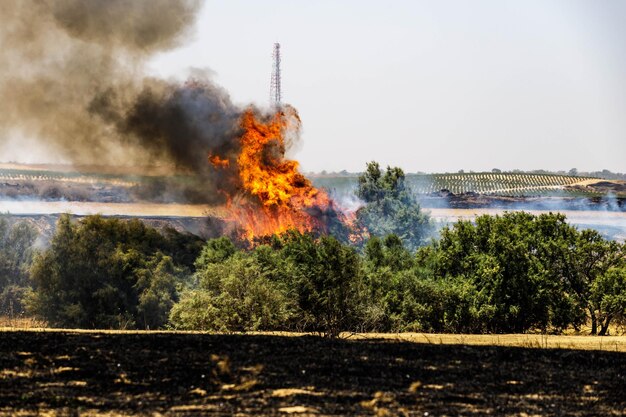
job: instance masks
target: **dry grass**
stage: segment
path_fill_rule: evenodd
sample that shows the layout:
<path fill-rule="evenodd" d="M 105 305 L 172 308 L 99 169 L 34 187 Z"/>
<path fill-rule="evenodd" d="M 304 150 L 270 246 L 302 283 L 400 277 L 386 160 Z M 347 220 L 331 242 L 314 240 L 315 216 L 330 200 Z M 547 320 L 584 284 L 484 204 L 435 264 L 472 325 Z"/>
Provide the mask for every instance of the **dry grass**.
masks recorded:
<path fill-rule="evenodd" d="M 388 333 L 366 333 L 364 334 L 352 334 L 351 337 L 361 339 L 386 339 L 416 343 L 447 345 L 492 346 L 521 347 L 528 348 L 594 350 L 620 352 L 626 352 L 626 336 L 607 336 L 567 335 L 521 334 L 481 335 L 447 334 L 405 333 L 392 334 Z"/>
<path fill-rule="evenodd" d="M 14 317 L 8 316 L 0 316 L 0 331 L 5 330 L 39 330 L 47 328 L 48 326 L 46 322 L 33 317 L 18 316 Z"/>
<path fill-rule="evenodd" d="M 575 335 L 516 334 L 485 335 L 465 334 L 446 334 L 412 333 L 344 333 L 339 336 L 344 339 L 364 339 L 371 340 L 378 339 L 391 340 L 423 344 L 448 345 L 491 346 L 552 349 L 597 350 L 601 351 L 626 352 L 626 336 L 605 336 Z M 51 328 L 43 321 L 27 317 L 11 318 L 3 316 L 0 320 L 0 331 L 32 331 L 84 333 L 91 334 L 210 334 L 220 335 L 225 333 L 194 331 L 150 330 L 113 330 L 65 329 Z M 262 336 L 278 336 L 295 337 L 307 335 L 307 333 L 284 332 L 249 332 L 244 334 Z M 242 335 L 245 333 L 230 333 Z"/>

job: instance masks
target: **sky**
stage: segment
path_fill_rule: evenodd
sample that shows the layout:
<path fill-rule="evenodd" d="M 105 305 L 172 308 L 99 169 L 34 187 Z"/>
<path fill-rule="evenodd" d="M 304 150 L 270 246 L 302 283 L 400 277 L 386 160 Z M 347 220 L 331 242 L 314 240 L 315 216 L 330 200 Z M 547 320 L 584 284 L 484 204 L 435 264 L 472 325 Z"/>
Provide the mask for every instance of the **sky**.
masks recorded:
<path fill-rule="evenodd" d="M 293 153 L 305 171 L 361 171 L 369 160 L 403 168 L 407 172 L 447 172 L 500 169 L 601 170 L 626 171 L 626 1 L 616 0 L 581 1 L 575 0 L 440 0 L 436 1 L 306 0 L 232 0 L 205 2 L 193 38 L 184 46 L 156 57 L 149 63 L 152 74 L 183 77 L 189 67 L 210 68 L 215 81 L 227 89 L 236 103 L 268 105 L 273 42 L 281 42 L 284 101 L 297 107 L 303 120 L 302 142 Z"/>
<path fill-rule="evenodd" d="M 362 171 L 368 161 L 376 160 L 384 166 L 399 166 L 407 172 L 441 172 L 534 169 L 594 171 L 605 169 L 626 173 L 626 1 L 622 0 L 393 0 L 387 1 L 359 0 L 205 0 L 190 36 L 176 47 L 151 58 L 147 70 L 150 75 L 183 80 L 195 69 L 202 69 L 228 91 L 235 104 L 268 106 L 273 44 L 280 41 L 282 54 L 282 89 L 284 101 L 298 108 L 303 124 L 302 140 L 288 155 L 300 161 L 303 171 Z M 4 144 L 11 157 L 22 154 L 35 159 L 35 148 L 19 137 Z"/>

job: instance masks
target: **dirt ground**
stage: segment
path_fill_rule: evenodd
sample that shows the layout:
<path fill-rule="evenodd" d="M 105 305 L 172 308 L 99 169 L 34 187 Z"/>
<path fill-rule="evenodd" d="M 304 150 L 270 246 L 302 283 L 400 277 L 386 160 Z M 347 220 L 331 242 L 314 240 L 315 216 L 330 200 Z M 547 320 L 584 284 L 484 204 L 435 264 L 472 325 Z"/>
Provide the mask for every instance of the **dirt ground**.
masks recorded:
<path fill-rule="evenodd" d="M 626 354 L 622 352 L 420 343 L 386 339 L 357 339 L 331 340 L 310 336 L 225 335 L 164 333 L 118 333 L 39 331 L 5 331 L 0 334 L 0 415 L 88 415 L 257 416 L 292 415 L 463 416 L 484 415 L 513 416 L 595 416 L 624 415 L 626 411 Z"/>

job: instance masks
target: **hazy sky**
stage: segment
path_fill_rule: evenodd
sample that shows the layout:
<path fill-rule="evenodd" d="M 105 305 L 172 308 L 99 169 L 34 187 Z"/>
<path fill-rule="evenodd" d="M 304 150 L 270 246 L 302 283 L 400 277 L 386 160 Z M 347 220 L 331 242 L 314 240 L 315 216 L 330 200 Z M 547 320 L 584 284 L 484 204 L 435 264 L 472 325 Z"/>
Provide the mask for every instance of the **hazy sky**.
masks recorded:
<path fill-rule="evenodd" d="M 362 170 L 366 161 L 373 160 L 402 167 L 409 172 L 506 169 L 569 169 L 626 171 L 626 0 L 529 0 L 419 1 L 309 0 L 207 1 L 202 11 L 195 38 L 184 47 L 156 58 L 152 63 L 152 71 L 164 75 L 181 75 L 187 66 L 208 67 L 237 103 L 268 103 L 272 45 L 276 40 L 282 44 L 283 93 L 285 100 L 298 108 L 304 124 L 303 143 L 296 155 L 305 170 Z"/>
<path fill-rule="evenodd" d="M 210 68 L 216 81 L 227 89 L 236 103 L 268 105 L 273 42 L 282 44 L 283 97 L 298 109 L 303 121 L 303 142 L 294 153 L 305 171 L 359 171 L 371 160 L 404 168 L 407 172 L 507 169 L 565 169 L 626 171 L 626 1 L 622 0 L 472 0 L 403 1 L 339 0 L 208 0 L 202 9 L 193 38 L 178 49 L 160 55 L 150 62 L 151 73 L 182 78 L 189 67 Z"/>

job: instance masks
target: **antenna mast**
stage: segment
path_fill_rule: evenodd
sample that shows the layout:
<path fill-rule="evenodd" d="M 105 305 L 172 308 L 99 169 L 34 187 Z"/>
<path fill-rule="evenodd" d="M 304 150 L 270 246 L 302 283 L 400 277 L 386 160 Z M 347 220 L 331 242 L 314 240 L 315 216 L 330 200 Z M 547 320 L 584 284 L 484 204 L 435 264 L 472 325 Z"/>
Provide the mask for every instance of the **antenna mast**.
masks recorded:
<path fill-rule="evenodd" d="M 281 75 L 280 64 L 281 60 L 280 55 L 280 44 L 275 42 L 273 53 L 273 64 L 271 80 L 270 91 L 270 106 L 277 110 L 281 108 L 282 93 L 281 92 Z"/>

